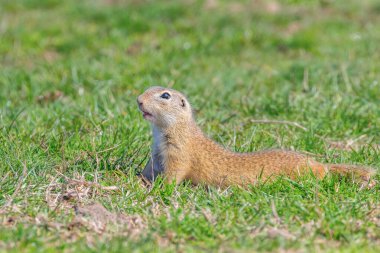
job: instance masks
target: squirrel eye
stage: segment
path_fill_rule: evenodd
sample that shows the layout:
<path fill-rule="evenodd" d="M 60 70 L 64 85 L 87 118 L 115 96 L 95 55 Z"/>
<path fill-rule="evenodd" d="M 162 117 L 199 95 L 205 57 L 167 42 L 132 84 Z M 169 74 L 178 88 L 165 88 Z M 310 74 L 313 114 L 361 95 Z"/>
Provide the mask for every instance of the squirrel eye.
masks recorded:
<path fill-rule="evenodd" d="M 164 99 L 169 99 L 171 97 L 169 93 L 165 92 L 166 93 L 163 93 L 160 97 Z"/>

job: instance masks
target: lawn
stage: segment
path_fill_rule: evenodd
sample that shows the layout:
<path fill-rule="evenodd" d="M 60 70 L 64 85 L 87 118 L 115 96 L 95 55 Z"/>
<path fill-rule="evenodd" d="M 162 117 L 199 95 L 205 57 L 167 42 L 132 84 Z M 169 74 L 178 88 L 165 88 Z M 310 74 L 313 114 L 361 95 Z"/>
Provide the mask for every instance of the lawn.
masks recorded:
<path fill-rule="evenodd" d="M 380 169 L 380 3 L 375 0 L 319 0 L 250 1 L 185 0 L 181 1 L 65 0 L 0 0 L 0 252 L 129 252 L 215 251 L 222 252 L 283 251 L 299 251 L 380 252 L 380 183 L 372 188 L 364 188 L 347 178 L 328 177 L 320 181 L 310 176 L 295 182 L 282 177 L 274 182 L 245 189 L 233 187 L 226 189 L 192 185 L 189 181 L 177 187 L 159 181 L 146 187 L 136 174 L 142 170 L 149 155 L 151 140 L 150 126 L 142 117 L 136 105 L 136 97 L 151 85 L 170 86 L 185 93 L 194 107 L 197 121 L 206 134 L 226 147 L 239 152 L 249 152 L 271 148 L 281 148 L 302 151 L 322 162 L 360 164 Z"/>

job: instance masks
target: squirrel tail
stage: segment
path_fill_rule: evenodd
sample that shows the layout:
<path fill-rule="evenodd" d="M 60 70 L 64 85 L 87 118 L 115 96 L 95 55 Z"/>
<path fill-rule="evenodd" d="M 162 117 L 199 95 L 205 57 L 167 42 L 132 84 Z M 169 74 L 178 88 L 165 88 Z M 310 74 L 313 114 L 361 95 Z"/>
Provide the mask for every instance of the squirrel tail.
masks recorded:
<path fill-rule="evenodd" d="M 370 167 L 356 165 L 338 164 L 326 164 L 328 171 L 334 174 L 342 175 L 351 177 L 354 181 L 359 182 L 363 184 L 367 184 L 370 188 L 376 184 L 374 180 L 370 180 L 377 174 L 375 169 Z"/>

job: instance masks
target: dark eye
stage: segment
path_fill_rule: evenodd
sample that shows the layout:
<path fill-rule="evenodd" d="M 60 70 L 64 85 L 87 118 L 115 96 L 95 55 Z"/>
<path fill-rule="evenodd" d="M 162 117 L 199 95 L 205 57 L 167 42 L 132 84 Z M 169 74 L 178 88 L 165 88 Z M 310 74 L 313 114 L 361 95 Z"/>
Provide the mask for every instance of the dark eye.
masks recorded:
<path fill-rule="evenodd" d="M 166 93 L 163 93 L 160 97 L 164 99 L 169 99 L 171 97 L 169 93 L 165 92 Z"/>

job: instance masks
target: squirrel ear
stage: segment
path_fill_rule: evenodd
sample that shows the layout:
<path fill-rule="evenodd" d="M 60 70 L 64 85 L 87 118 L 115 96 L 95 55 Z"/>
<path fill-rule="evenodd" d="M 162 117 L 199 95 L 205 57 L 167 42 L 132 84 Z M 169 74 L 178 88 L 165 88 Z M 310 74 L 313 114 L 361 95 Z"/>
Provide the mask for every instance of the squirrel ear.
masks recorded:
<path fill-rule="evenodd" d="M 185 100 L 183 99 L 181 99 L 181 106 L 184 107 L 186 106 Z"/>

